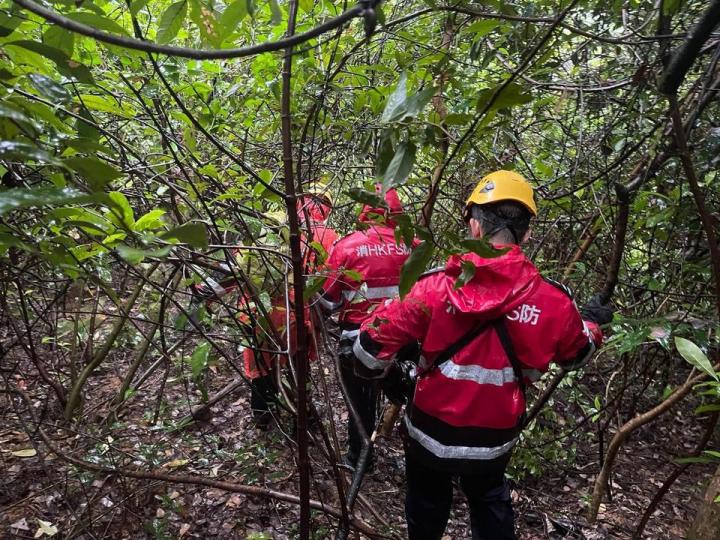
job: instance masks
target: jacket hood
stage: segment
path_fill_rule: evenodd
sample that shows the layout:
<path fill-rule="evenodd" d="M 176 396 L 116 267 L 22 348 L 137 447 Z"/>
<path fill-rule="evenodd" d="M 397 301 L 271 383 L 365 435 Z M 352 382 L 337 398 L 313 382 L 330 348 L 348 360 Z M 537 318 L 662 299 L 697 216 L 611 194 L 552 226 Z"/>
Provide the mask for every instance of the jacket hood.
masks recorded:
<path fill-rule="evenodd" d="M 297 204 L 298 213 L 300 221 L 304 221 L 306 213 L 311 222 L 323 223 L 327 220 L 332 208 L 322 200 L 316 197 L 308 196 L 304 196 L 298 199 Z"/>
<path fill-rule="evenodd" d="M 464 313 L 483 314 L 489 319 L 498 317 L 510 312 L 523 303 L 534 291 L 541 282 L 542 278 L 536 267 L 523 253 L 519 246 L 513 244 L 507 253 L 495 258 L 484 258 L 474 253 L 468 253 L 450 256 L 445 267 L 445 274 L 454 278 L 447 286 L 449 302 L 459 311 Z M 475 272 L 472 278 L 459 288 L 454 288 L 454 281 L 460 277 L 463 271 L 462 265 L 467 262 L 472 263 L 475 267 Z M 508 248 L 500 245 L 495 248 Z"/>
<path fill-rule="evenodd" d="M 392 188 L 385 193 L 384 199 L 387 205 L 387 208 L 379 207 L 374 207 L 370 205 L 365 205 L 360 213 L 359 220 L 362 222 L 372 222 L 376 221 L 378 216 L 384 217 L 387 225 L 394 227 L 396 224 L 394 220 L 390 217 L 395 214 L 399 214 L 403 212 L 403 207 L 396 190 Z"/>

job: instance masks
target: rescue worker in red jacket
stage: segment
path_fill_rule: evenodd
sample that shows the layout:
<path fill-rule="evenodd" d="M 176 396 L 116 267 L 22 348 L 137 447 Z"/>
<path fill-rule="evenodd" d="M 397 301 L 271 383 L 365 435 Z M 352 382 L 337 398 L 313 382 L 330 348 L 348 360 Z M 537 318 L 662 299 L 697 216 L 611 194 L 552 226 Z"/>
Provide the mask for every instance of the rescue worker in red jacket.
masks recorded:
<path fill-rule="evenodd" d="M 272 301 L 272 308 L 267 315 L 270 323 L 283 341 L 279 344 L 273 344 L 266 329 L 256 328 L 256 336 L 261 348 L 268 349 L 260 353 L 252 348 L 246 348 L 243 352 L 244 375 L 250 380 L 251 392 L 251 407 L 256 426 L 261 429 L 266 429 L 273 418 L 269 406 L 277 400 L 278 386 L 278 370 L 287 364 L 287 354 L 268 352 L 274 348 L 288 349 L 291 356 L 297 347 L 293 339 L 287 344 L 288 331 L 294 337 L 295 318 L 292 305 L 294 301 L 292 293 L 288 295 L 291 305 L 287 307 L 285 292 L 281 291 Z M 307 193 L 298 199 L 297 206 L 299 219 L 304 225 L 304 231 L 301 239 L 306 273 L 312 273 L 320 266 L 318 254 L 311 243 L 318 242 L 326 252 L 330 252 L 333 244 L 337 238 L 337 233 L 326 224 L 332 208 L 331 198 L 322 191 Z M 309 308 L 304 316 L 308 329 L 308 353 L 311 360 L 316 356 L 313 337 L 313 325 Z"/>
<path fill-rule="evenodd" d="M 396 243 L 393 216 L 404 212 L 396 190 L 390 188 L 385 195 L 386 208 L 374 208 L 366 204 L 358 219 L 365 227 L 348 235 L 336 242 L 327 263 L 327 270 L 330 274 L 320 294 L 319 304 L 329 312 L 340 311 L 339 322 L 341 333 L 339 345 L 342 375 L 349 393 L 349 397 L 360 416 L 366 433 L 371 434 L 375 427 L 376 417 L 377 383 L 356 376 L 354 372 L 357 361 L 352 354 L 352 344 L 362 323 L 378 305 L 397 295 L 401 268 L 411 251 L 411 247 Z M 362 446 L 362 438 L 353 418 L 348 416 L 348 449 L 345 462 L 355 468 Z"/>
<path fill-rule="evenodd" d="M 366 375 L 402 381 L 395 358 L 400 350 L 412 343 L 420 343 L 415 392 L 404 422 L 407 487 L 405 506 L 410 540 L 442 538 L 452 503 L 452 478 L 457 475 L 470 506 L 472 539 L 514 539 L 514 518 L 504 472 L 522 428 L 526 406 L 524 387 L 547 370 L 550 362 L 556 362 L 569 371 L 585 364 L 603 338 L 598 325 L 610 322 L 613 311 L 595 297 L 580 315 L 567 288 L 543 278 L 519 246 L 529 238 L 529 222 L 537 213 L 531 185 L 520 175 L 509 171 L 497 171 L 483 178 L 467 200 L 465 214 L 472 238 L 484 238 L 507 252 L 495 258 L 484 258 L 472 252 L 451 256 L 443 269 L 424 275 L 404 298 L 380 307 L 363 324 L 353 352 L 367 370 Z M 468 266 L 475 274 L 456 289 L 461 274 L 467 275 Z"/>

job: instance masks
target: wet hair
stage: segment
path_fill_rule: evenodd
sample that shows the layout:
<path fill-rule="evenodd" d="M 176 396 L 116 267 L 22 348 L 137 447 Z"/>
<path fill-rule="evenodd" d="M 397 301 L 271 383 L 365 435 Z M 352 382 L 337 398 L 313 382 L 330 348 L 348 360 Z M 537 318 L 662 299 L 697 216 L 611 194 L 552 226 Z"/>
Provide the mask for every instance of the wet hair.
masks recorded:
<path fill-rule="evenodd" d="M 502 201 L 481 205 L 474 204 L 470 209 L 470 217 L 478 221 L 485 236 L 489 239 L 494 236 L 502 242 L 520 244 L 528 230 L 532 216 L 528 209 L 520 203 L 512 201 Z"/>

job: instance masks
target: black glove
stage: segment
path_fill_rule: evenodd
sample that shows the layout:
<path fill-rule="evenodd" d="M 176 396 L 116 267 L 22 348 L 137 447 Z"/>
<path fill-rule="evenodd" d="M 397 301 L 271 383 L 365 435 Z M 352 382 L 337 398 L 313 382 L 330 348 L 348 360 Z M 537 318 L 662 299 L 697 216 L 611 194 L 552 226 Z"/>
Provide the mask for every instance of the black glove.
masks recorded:
<path fill-rule="evenodd" d="M 583 319 L 602 325 L 612 322 L 613 318 L 614 310 L 609 301 L 603 304 L 602 295 L 599 293 L 592 297 L 588 303 L 580 310 L 581 315 Z"/>
<path fill-rule="evenodd" d="M 394 403 L 403 404 L 407 402 L 412 396 L 414 392 L 415 382 L 415 366 L 412 362 L 407 361 L 403 362 L 398 362 L 393 364 L 385 378 L 382 379 L 381 384 L 383 391 L 389 400 Z"/>

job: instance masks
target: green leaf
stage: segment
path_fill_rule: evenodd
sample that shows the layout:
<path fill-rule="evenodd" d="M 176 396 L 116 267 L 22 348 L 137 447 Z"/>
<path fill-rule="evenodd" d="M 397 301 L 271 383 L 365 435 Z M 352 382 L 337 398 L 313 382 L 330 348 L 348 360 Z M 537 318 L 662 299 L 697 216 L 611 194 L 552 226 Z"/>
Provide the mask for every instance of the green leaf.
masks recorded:
<path fill-rule="evenodd" d="M 395 153 L 390 134 L 386 132 L 382 135 L 378 151 L 376 162 L 376 175 L 378 178 L 382 178 L 388 166 L 395 154 Z"/>
<path fill-rule="evenodd" d="M 406 180 L 410 173 L 415 162 L 416 148 L 412 142 L 403 142 L 398 145 L 394 156 L 383 175 L 383 184 L 386 189 L 402 184 Z"/>
<path fill-rule="evenodd" d="M 425 270 L 433 255 L 434 251 L 434 244 L 428 241 L 424 241 L 414 248 L 410 255 L 403 265 L 400 276 L 399 289 L 400 298 L 403 298 L 410 291 L 412 287 Z"/>
<path fill-rule="evenodd" d="M 186 223 L 175 228 L 161 235 L 160 238 L 167 240 L 176 240 L 181 243 L 185 243 L 198 248 L 203 248 L 207 247 L 208 243 L 207 231 L 205 225 L 198 223 Z"/>
<path fill-rule="evenodd" d="M 363 275 L 359 272 L 355 270 L 349 269 L 343 269 L 342 274 L 351 280 L 355 282 L 362 282 L 363 280 Z"/>
<path fill-rule="evenodd" d="M 224 30 L 225 35 L 231 34 L 235 29 L 241 20 L 248 15 L 248 7 L 247 0 L 237 0 L 226 7 L 220 18 L 220 23 Z"/>
<path fill-rule="evenodd" d="M 150 0 L 133 0 L 131 5 L 130 7 L 130 11 L 132 15 L 137 15 L 142 9 L 148 5 L 149 1 Z"/>
<path fill-rule="evenodd" d="M 142 262 L 146 257 L 161 258 L 165 257 L 170 253 L 172 248 L 170 246 L 154 249 L 140 249 L 121 244 L 116 247 L 116 249 L 121 258 L 132 265 L 136 265 Z"/>
<path fill-rule="evenodd" d="M 164 226 L 164 222 L 160 218 L 166 213 L 165 210 L 159 209 L 154 209 L 140 217 L 135 223 L 132 230 L 138 231 L 142 231 L 150 229 L 156 230 Z"/>
<path fill-rule="evenodd" d="M 311 241 L 309 246 L 317 255 L 317 262 L 320 264 L 324 264 L 328 258 L 328 254 L 325 248 L 320 242 L 316 241 Z"/>
<path fill-rule="evenodd" d="M 87 180 L 90 186 L 93 191 L 101 191 L 108 183 L 122 175 L 122 173 L 107 163 L 95 158 L 87 157 L 71 157 L 65 159 L 64 162 L 67 166 L 78 173 Z"/>
<path fill-rule="evenodd" d="M 407 110 L 400 120 L 403 121 L 409 118 L 415 118 L 424 108 L 435 94 L 436 90 L 434 87 L 430 86 L 408 98 L 407 103 Z"/>
<path fill-rule="evenodd" d="M 83 11 L 78 11 L 80 12 L 69 13 L 65 15 L 71 19 L 78 22 L 107 32 L 113 34 L 128 35 L 128 32 L 124 28 L 114 21 L 104 16 L 95 13 Z"/>
<path fill-rule="evenodd" d="M 23 48 L 45 57 L 54 62 L 59 72 L 69 78 L 74 78 L 80 82 L 90 84 L 94 84 L 94 80 L 88 68 L 84 65 L 73 60 L 62 51 L 58 49 L 39 42 L 27 40 L 19 40 L 11 42 L 5 44 L 5 46 L 14 46 Z"/>
<path fill-rule="evenodd" d="M 8 36 L 23 22 L 24 18 L 17 16 L 18 7 L 14 4 L 9 12 L 0 12 L 0 39 Z"/>
<path fill-rule="evenodd" d="M 43 43 L 60 50 L 69 57 L 73 55 L 75 34 L 59 26 L 50 26 L 43 34 Z"/>
<path fill-rule="evenodd" d="M 167 43 L 174 39 L 179 31 L 187 15 L 188 7 L 187 0 L 182 0 L 170 5 L 161 16 L 156 36 L 156 41 L 161 44 Z"/>
<path fill-rule="evenodd" d="M 62 162 L 58 159 L 50 154 L 46 151 L 30 143 L 18 141 L 0 141 L 0 159 L 12 161 L 35 161 L 58 166 L 62 166 Z"/>
<path fill-rule="evenodd" d="M 52 102 L 62 104 L 69 103 L 72 99 L 71 94 L 61 85 L 44 75 L 36 73 L 31 73 L 28 76 L 32 84 L 41 94 Z"/>
<path fill-rule="evenodd" d="M 303 295 L 304 299 L 307 301 L 322 288 L 327 279 L 327 276 L 315 275 L 310 277 L 307 281 L 305 289 Z"/>
<path fill-rule="evenodd" d="M 17 188 L 0 191 L 0 217 L 11 211 L 24 208 L 38 207 L 46 205 L 54 206 L 72 204 L 80 204 L 90 202 L 105 202 L 108 198 L 103 194 L 86 194 L 74 189 L 66 188 L 43 187 L 30 189 L 22 188 Z"/>
<path fill-rule="evenodd" d="M 386 123 L 395 121 L 402 117 L 407 111 L 406 101 L 407 97 L 407 76 L 405 72 L 403 72 L 400 77 L 398 84 L 395 90 L 388 99 L 381 117 L 381 122 Z"/>
<path fill-rule="evenodd" d="M 511 83 L 501 90 L 502 84 L 490 89 L 487 89 L 481 92 L 477 101 L 477 110 L 481 110 L 485 108 L 492 98 L 495 93 L 499 91 L 499 93 L 490 106 L 489 111 L 512 107 L 518 105 L 529 103 L 532 99 L 532 95 L 526 91 L 523 87 L 515 83 Z"/>
<path fill-rule="evenodd" d="M 119 192 L 115 191 L 109 193 L 108 196 L 111 202 L 110 207 L 110 212 L 108 216 L 115 226 L 122 229 L 132 229 L 135 221 L 134 218 L 134 213 L 125 195 Z"/>
<path fill-rule="evenodd" d="M 495 249 L 490 243 L 483 239 L 464 239 L 460 241 L 461 248 L 466 251 L 470 251 L 484 258 L 495 258 L 504 254 L 509 250 L 509 248 Z"/>
<path fill-rule="evenodd" d="M 269 0 L 270 7 L 271 11 L 271 25 L 279 25 L 282 21 L 282 14 L 279 6 L 277 0 Z"/>
<path fill-rule="evenodd" d="M 12 121 L 16 123 L 25 125 L 33 127 L 33 122 L 21 111 L 4 103 L 0 102 L 0 118 L 4 118 Z"/>
<path fill-rule="evenodd" d="M 717 381 L 720 380 L 710 361 L 703 351 L 694 343 L 691 341 L 681 337 L 675 337 L 675 343 L 676 347 L 681 356 L 688 362 L 695 367 L 709 375 Z"/>
<path fill-rule="evenodd" d="M 473 33 L 475 38 L 479 38 L 488 34 L 494 30 L 498 26 L 503 23 L 499 20 L 486 19 L 477 21 L 467 27 L 463 32 Z"/>
<path fill-rule="evenodd" d="M 200 376 L 208 364 L 210 345 L 207 341 L 205 341 L 198 345 L 192 354 L 189 363 L 192 373 L 193 378 L 196 379 Z"/>
<path fill-rule="evenodd" d="M 458 289 L 465 285 L 469 281 L 473 278 L 476 272 L 476 268 L 475 264 L 470 261 L 463 261 L 461 264 L 461 274 L 455 282 L 453 288 Z"/>
<path fill-rule="evenodd" d="M 219 46 L 222 37 L 220 34 L 217 21 L 211 8 L 206 5 L 202 0 L 190 0 L 190 18 L 198 28 L 203 42 L 211 44 L 215 46 Z"/>
<path fill-rule="evenodd" d="M 360 188 L 352 188 L 348 190 L 348 196 L 353 200 L 362 204 L 366 204 L 376 208 L 383 208 L 387 206 L 384 200 L 381 196 L 374 192 L 367 191 Z"/>
<path fill-rule="evenodd" d="M 97 111 L 111 113 L 126 118 L 133 118 L 137 113 L 130 107 L 126 105 L 121 108 L 115 100 L 92 94 L 80 94 L 76 99 L 77 102 L 82 103 L 87 109 Z"/>

